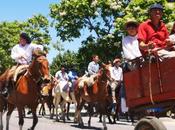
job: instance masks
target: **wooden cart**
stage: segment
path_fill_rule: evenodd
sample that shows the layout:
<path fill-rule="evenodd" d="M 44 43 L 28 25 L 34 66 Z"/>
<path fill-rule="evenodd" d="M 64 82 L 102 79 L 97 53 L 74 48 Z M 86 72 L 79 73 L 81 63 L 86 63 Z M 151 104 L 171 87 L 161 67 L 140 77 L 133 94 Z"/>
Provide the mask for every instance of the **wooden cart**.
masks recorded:
<path fill-rule="evenodd" d="M 141 117 L 149 115 L 150 113 L 154 113 L 157 116 L 165 115 L 166 112 L 174 109 L 175 103 L 175 58 L 165 59 L 161 60 L 157 58 L 153 58 L 149 60 L 144 62 L 136 69 L 132 71 L 124 73 L 124 81 L 126 92 L 126 97 L 127 105 L 129 108 L 131 113 Z M 153 117 L 145 117 L 138 122 L 135 128 L 135 130 L 148 130 L 160 130 L 166 130 L 166 129 L 163 125 L 157 118 Z"/>

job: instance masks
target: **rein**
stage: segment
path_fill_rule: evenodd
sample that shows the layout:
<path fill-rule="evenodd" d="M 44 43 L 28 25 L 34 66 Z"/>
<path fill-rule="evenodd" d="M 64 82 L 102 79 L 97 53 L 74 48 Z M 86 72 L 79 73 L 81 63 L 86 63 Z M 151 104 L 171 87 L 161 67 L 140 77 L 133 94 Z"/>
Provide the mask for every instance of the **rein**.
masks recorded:
<path fill-rule="evenodd" d="M 41 78 L 35 79 L 30 71 L 28 70 L 25 75 L 29 74 L 29 77 L 37 84 L 38 84 Z M 40 71 L 39 72 L 40 74 Z"/>

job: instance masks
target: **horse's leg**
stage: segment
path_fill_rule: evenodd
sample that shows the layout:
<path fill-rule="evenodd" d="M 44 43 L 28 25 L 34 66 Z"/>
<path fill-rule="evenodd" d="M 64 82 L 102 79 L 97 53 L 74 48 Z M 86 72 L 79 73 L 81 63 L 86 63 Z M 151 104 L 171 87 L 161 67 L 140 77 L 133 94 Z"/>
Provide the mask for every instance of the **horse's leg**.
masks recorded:
<path fill-rule="evenodd" d="M 94 112 L 93 107 L 95 106 L 89 103 L 88 106 L 88 110 L 89 116 L 88 125 L 90 128 L 91 124 L 91 118 Z"/>
<path fill-rule="evenodd" d="M 105 130 L 107 130 L 106 121 L 106 115 L 102 115 L 103 119 L 103 123 L 102 121 L 104 129 Z"/>
<path fill-rule="evenodd" d="M 22 129 L 24 122 L 23 112 L 24 106 L 20 106 L 20 108 L 18 105 L 17 109 L 18 109 L 19 120 L 18 125 L 19 123 L 19 129 L 22 130 Z"/>
<path fill-rule="evenodd" d="M 42 107 L 42 103 L 41 106 L 39 108 L 38 114 L 41 115 Z"/>
<path fill-rule="evenodd" d="M 102 114 L 100 114 L 99 117 L 99 122 L 102 122 Z"/>
<path fill-rule="evenodd" d="M 77 119 L 80 127 L 83 127 L 84 125 L 81 115 L 81 111 L 85 103 L 85 102 L 82 98 L 82 100 L 79 105 L 77 103 Z"/>
<path fill-rule="evenodd" d="M 55 109 L 55 106 L 53 104 L 50 110 L 50 119 L 54 119 L 53 118 L 55 111 L 54 113 Z"/>
<path fill-rule="evenodd" d="M 25 108 L 23 108 L 23 117 L 26 117 L 25 110 Z"/>
<path fill-rule="evenodd" d="M 31 109 L 33 117 L 33 122 L 32 127 L 27 130 L 34 130 L 35 127 L 38 122 L 38 118 L 36 114 L 36 106 L 32 108 Z"/>
<path fill-rule="evenodd" d="M 61 118 L 65 124 L 65 108 L 66 102 L 63 98 L 63 100 L 60 104 L 61 112 Z"/>
<path fill-rule="evenodd" d="M 15 105 L 8 103 L 8 111 L 6 117 L 6 130 L 9 130 L 9 121 L 12 113 L 15 107 Z M 21 130 L 22 130 L 22 129 L 21 128 Z"/>
<path fill-rule="evenodd" d="M 59 103 L 57 97 L 55 97 L 55 101 L 54 105 L 55 103 L 56 116 L 56 121 L 59 121 L 58 116 L 58 105 Z"/>
<path fill-rule="evenodd" d="M 70 120 L 69 115 L 70 103 L 67 103 L 67 108 L 66 112 L 67 120 Z"/>
<path fill-rule="evenodd" d="M 113 123 L 111 119 L 109 114 L 107 114 L 108 119 L 110 124 L 112 124 Z"/>
<path fill-rule="evenodd" d="M 3 120 L 2 115 L 3 117 L 3 112 L 1 110 L 0 115 L 0 130 L 3 130 Z"/>
<path fill-rule="evenodd" d="M 42 116 L 46 115 L 45 108 L 45 102 L 43 102 L 42 107 Z"/>

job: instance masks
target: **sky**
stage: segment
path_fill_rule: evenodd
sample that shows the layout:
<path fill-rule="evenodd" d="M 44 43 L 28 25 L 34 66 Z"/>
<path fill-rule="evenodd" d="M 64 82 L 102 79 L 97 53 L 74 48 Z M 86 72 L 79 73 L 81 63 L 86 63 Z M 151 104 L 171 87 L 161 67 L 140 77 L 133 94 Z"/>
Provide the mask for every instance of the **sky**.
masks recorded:
<path fill-rule="evenodd" d="M 57 3 L 61 0 L 1 0 L 0 7 L 0 22 L 5 21 L 13 21 L 15 20 L 20 21 L 24 21 L 36 14 L 41 14 L 45 16 L 50 19 L 49 14 L 49 5 L 53 3 Z M 76 52 L 78 51 L 78 49 L 81 45 L 81 39 L 75 39 L 73 42 L 69 43 L 68 42 L 62 43 L 65 50 L 70 50 Z M 50 45 L 48 46 L 52 49 L 49 51 L 48 58 L 48 59 L 51 64 L 53 57 L 54 57 L 59 53 L 54 49 L 53 49 L 52 45 Z M 52 39 L 51 43 L 55 43 L 57 40 L 56 33 L 54 28 L 53 28 L 49 30 L 51 31 L 50 32 Z"/>

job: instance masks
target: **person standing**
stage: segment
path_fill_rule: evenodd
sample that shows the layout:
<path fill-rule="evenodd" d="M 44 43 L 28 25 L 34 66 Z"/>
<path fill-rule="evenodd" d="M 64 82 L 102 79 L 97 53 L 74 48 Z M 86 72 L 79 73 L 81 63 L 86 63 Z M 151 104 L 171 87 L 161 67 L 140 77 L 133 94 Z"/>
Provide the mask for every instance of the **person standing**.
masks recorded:
<path fill-rule="evenodd" d="M 137 38 L 138 26 L 140 25 L 135 21 L 131 20 L 127 22 L 126 21 L 125 28 L 126 30 L 128 35 L 123 38 L 122 42 L 122 46 L 124 57 L 126 60 L 130 61 L 142 56 L 142 55 L 139 48 L 139 42 Z"/>

